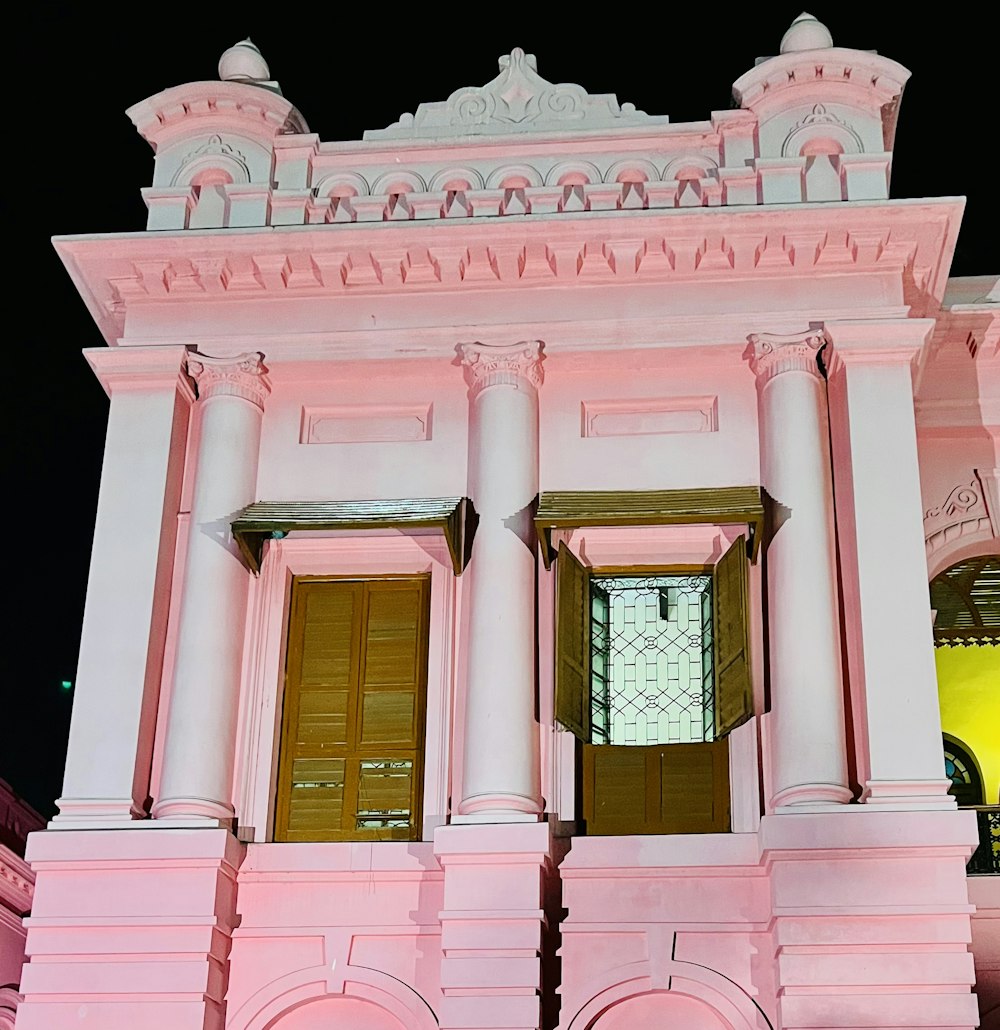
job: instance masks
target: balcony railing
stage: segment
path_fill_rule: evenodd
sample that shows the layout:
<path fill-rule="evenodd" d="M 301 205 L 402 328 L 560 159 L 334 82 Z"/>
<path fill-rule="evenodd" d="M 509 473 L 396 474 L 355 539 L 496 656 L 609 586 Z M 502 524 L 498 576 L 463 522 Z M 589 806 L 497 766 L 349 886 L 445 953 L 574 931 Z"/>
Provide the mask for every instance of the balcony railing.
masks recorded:
<path fill-rule="evenodd" d="M 967 864 L 967 873 L 974 875 L 1000 875 L 1000 806 L 979 806 L 975 807 L 979 836 L 979 845 Z"/>

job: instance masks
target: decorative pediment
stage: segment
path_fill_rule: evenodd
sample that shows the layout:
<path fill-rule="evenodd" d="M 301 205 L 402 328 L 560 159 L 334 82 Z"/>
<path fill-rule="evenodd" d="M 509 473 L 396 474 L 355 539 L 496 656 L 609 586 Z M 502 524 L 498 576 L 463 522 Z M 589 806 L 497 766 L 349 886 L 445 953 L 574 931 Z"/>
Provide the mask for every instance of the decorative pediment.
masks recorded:
<path fill-rule="evenodd" d="M 584 131 L 657 126 L 669 123 L 668 116 L 649 116 L 628 103 L 620 105 L 613 94 L 589 94 L 579 84 L 553 84 L 537 73 L 536 57 L 516 47 L 510 54 L 499 58 L 500 75 L 484 86 L 460 88 L 444 102 L 420 104 L 415 114 L 405 114 L 395 123 L 382 130 L 367 130 L 364 135 L 365 140 L 431 138 L 509 134 L 548 131 Z"/>

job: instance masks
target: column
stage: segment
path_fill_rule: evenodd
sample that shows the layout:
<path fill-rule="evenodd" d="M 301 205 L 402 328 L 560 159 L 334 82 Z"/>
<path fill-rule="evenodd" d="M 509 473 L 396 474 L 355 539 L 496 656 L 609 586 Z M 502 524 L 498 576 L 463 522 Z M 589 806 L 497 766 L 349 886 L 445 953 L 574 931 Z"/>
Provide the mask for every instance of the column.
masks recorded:
<path fill-rule="evenodd" d="M 847 785 L 846 742 L 831 466 L 826 391 L 816 355 L 826 340 L 818 332 L 787 336 L 751 335 L 751 366 L 757 377 L 763 485 L 772 502 L 771 536 L 766 553 L 771 698 L 771 752 L 772 804 L 776 807 L 848 803 L 852 795 Z"/>
<path fill-rule="evenodd" d="M 830 389 L 836 489 L 852 699 L 856 716 L 859 780 L 864 784 L 862 802 L 905 808 L 945 808 L 954 806 L 943 771 L 942 744 L 931 622 L 914 409 L 912 371 L 933 328 L 933 319 L 830 323 L 825 331 L 832 342 Z"/>
<path fill-rule="evenodd" d="M 479 520 L 468 573 L 470 614 L 462 796 L 455 821 L 505 822 L 537 819 L 542 807 L 539 791 L 538 737 L 535 716 L 535 549 L 532 506 L 538 490 L 538 388 L 542 383 L 541 342 L 531 341 L 508 346 L 462 345 L 460 349 L 470 396 L 469 462 L 470 490 Z"/>
<path fill-rule="evenodd" d="M 153 807 L 154 818 L 205 818 L 226 823 L 233 818 L 232 779 L 248 583 L 248 573 L 240 561 L 230 531 L 231 518 L 254 499 L 263 404 L 269 390 L 260 353 L 225 358 L 192 355 L 187 368 L 197 383 L 201 416 L 195 486 L 180 611 L 176 665 L 170 701 L 160 795 Z"/>
<path fill-rule="evenodd" d="M 195 395 L 184 371 L 184 347 L 134 347 L 88 349 L 87 358 L 110 396 L 110 408 L 62 796 L 53 828 L 124 826 L 146 815 L 152 742 L 160 681 L 189 411 Z"/>

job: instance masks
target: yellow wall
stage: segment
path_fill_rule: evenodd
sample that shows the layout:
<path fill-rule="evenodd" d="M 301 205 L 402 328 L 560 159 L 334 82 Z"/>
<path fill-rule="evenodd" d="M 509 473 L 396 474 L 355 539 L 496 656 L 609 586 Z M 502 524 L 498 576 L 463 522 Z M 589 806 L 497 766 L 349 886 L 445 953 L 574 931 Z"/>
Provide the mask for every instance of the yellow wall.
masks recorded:
<path fill-rule="evenodd" d="M 942 729 L 966 745 L 978 761 L 983 777 L 987 804 L 997 804 L 1000 790 L 1000 645 L 939 647 L 935 649 L 942 723 Z"/>

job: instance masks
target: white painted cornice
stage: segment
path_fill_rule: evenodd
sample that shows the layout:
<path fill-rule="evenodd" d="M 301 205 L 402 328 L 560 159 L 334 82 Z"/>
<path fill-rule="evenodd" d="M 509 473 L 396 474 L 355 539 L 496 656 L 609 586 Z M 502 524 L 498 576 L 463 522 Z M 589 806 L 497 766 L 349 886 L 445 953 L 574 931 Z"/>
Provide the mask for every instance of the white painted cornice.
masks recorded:
<path fill-rule="evenodd" d="M 280 95 L 258 86 L 234 82 L 205 81 L 184 84 L 166 89 L 131 106 L 126 113 L 144 139 L 156 150 L 166 142 L 178 136 L 198 131 L 209 133 L 237 126 L 253 137 L 267 141 L 282 133 L 308 133 L 308 128 L 302 116 L 290 102 Z"/>

